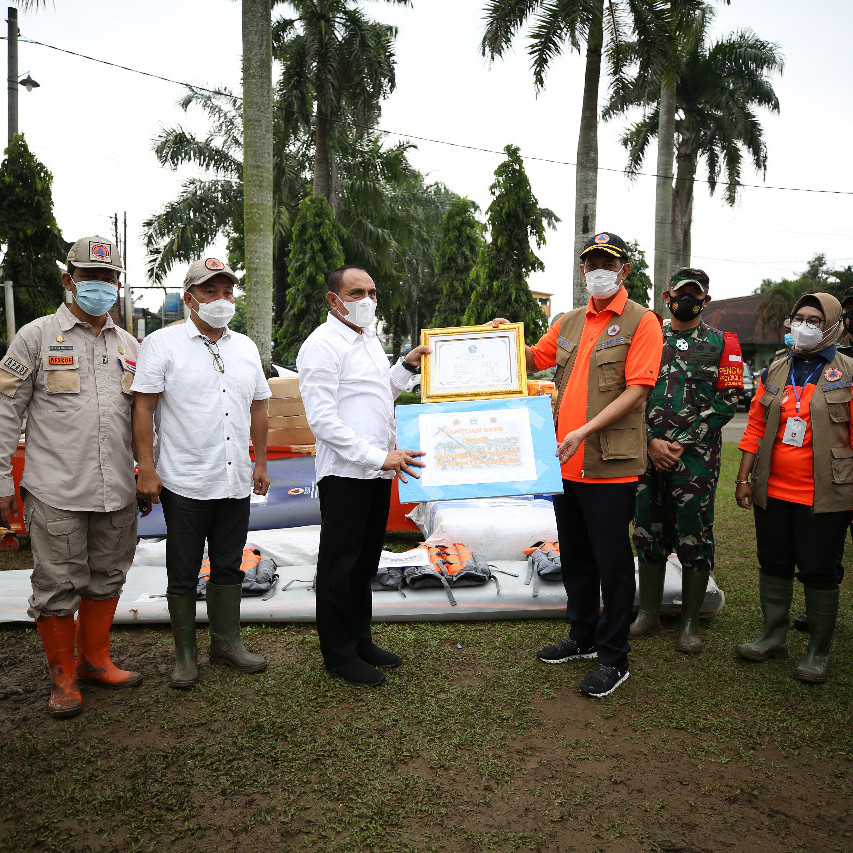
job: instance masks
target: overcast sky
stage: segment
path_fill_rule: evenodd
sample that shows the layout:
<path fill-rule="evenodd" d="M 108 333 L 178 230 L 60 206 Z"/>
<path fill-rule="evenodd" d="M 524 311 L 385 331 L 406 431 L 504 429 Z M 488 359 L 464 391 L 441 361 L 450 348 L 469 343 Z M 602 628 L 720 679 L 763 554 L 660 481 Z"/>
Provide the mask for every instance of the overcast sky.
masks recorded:
<path fill-rule="evenodd" d="M 144 3 L 109 0 L 56 0 L 52 9 L 19 13 L 19 71 L 42 84 L 33 93 L 19 92 L 19 125 L 33 151 L 54 174 L 55 216 L 67 240 L 97 232 L 109 237 L 113 212 L 128 214 L 128 268 L 130 285 L 147 284 L 140 222 L 177 194 L 181 180 L 197 170 L 173 171 L 158 166 L 150 147 L 160 128 L 180 123 L 203 130 L 202 116 L 185 114 L 176 106 L 183 90 L 178 86 L 22 41 L 29 39 L 169 78 L 212 88 L 223 85 L 240 91 L 240 3 L 232 0 L 150 0 Z M 751 293 L 763 279 L 797 275 L 817 252 L 824 252 L 835 266 L 853 264 L 853 181 L 850 150 L 853 133 L 849 87 L 849 36 L 853 29 L 853 4 L 847 0 L 820 0 L 807 6 L 792 0 L 733 0 L 731 7 L 719 7 L 714 30 L 720 36 L 745 28 L 781 46 L 787 67 L 774 84 L 781 103 L 781 115 L 762 114 L 769 154 L 766 179 L 746 168 L 743 182 L 767 187 L 744 189 L 733 210 L 697 183 L 694 206 L 693 263 L 709 272 L 713 297 L 722 298 Z M 419 146 L 410 157 L 420 170 L 487 209 L 489 188 L 506 143 L 520 146 L 535 195 L 563 220 L 540 253 L 547 270 L 531 279 L 531 287 L 552 292 L 555 310 L 570 308 L 574 166 L 583 78 L 583 57 L 569 52 L 552 65 L 543 94 L 535 95 L 524 36 L 516 40 L 514 53 L 490 65 L 479 53 L 483 3 L 476 0 L 415 0 L 413 9 L 366 2 L 372 18 L 397 25 L 397 90 L 386 103 L 380 124 L 392 141 L 409 138 Z M 645 176 L 632 183 L 621 174 L 626 156 L 618 141 L 624 123 L 616 121 L 600 126 L 598 230 L 610 229 L 644 247 L 650 267 L 653 261 L 654 179 Z M 169 276 L 168 285 L 181 286 L 182 269 Z M 162 299 L 155 291 L 144 303 L 155 308 Z M 653 150 L 644 171 L 655 172 Z M 223 244 L 210 250 L 224 254 Z"/>

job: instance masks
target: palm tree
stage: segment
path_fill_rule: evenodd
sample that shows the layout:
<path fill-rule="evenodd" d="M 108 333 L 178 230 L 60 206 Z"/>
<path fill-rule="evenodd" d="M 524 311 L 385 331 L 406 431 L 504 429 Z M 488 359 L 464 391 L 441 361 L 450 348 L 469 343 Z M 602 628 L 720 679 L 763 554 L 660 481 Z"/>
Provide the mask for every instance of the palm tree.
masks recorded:
<path fill-rule="evenodd" d="M 383 316 L 390 323 L 391 305 L 399 309 L 401 335 L 420 321 L 408 319 L 418 310 L 428 319 L 432 312 L 431 278 L 424 270 L 433 268 L 433 256 L 440 220 L 454 195 L 444 188 L 428 185 L 406 158 L 411 144 L 401 143 L 386 147 L 379 136 L 368 131 L 360 140 L 344 126 L 336 136 L 340 192 L 338 221 L 344 230 L 342 244 L 347 262 L 367 267 L 383 288 Z M 211 122 L 206 136 L 195 136 L 181 127 L 164 129 L 155 141 L 154 150 L 160 164 L 173 167 L 190 163 L 211 174 L 206 178 L 192 178 L 185 181 L 178 197 L 143 223 L 151 279 L 160 282 L 173 266 L 196 259 L 220 234 L 228 237 L 229 257 L 235 268 L 244 267 L 243 234 L 242 130 L 239 98 L 225 90 L 215 94 L 190 90 L 180 103 L 184 109 L 201 108 Z M 280 322 L 288 286 L 292 229 L 299 203 L 310 192 L 313 140 L 303 129 L 286 138 L 282 111 L 276 110 L 273 194 L 274 225 L 275 325 Z"/>
<path fill-rule="evenodd" d="M 712 44 L 708 42 L 712 10 L 707 7 L 690 18 L 690 26 L 683 29 L 679 67 L 673 82 L 677 114 L 673 123 L 677 165 L 675 186 L 666 188 L 671 200 L 670 234 L 666 278 L 674 267 L 690 265 L 693 193 L 698 161 L 702 159 L 707 166 L 709 189 L 713 195 L 721 175 L 725 175 L 724 201 L 731 206 L 735 203 L 745 153 L 750 157 L 755 168 L 762 173 L 766 170 L 767 155 L 762 127 L 753 109 L 760 106 L 778 113 L 779 104 L 769 77 L 784 66 L 777 45 L 759 39 L 751 31 L 741 31 Z M 661 99 L 662 80 L 638 74 L 615 90 L 602 115 L 606 120 L 638 106 L 644 110 L 642 117 L 623 134 L 622 141 L 629 152 L 628 173 L 637 175 L 650 142 L 656 135 L 660 142 L 666 138 L 662 130 L 664 108 Z"/>
<path fill-rule="evenodd" d="M 363 132 L 377 122 L 381 101 L 395 89 L 395 66 L 393 44 L 397 28 L 369 20 L 352 0 L 286 0 L 294 12 L 294 17 L 277 19 L 273 29 L 274 55 L 283 67 L 279 87 L 279 106 L 285 113 L 285 127 L 314 125 L 315 147 L 313 194 L 324 196 L 337 216 L 339 190 L 333 143 L 337 124 L 342 119 L 350 120 Z M 409 0 L 386 0 L 395 3 L 409 5 Z"/>
<path fill-rule="evenodd" d="M 248 335 L 256 343 L 263 365 L 269 365 L 272 349 L 273 239 L 273 111 L 271 34 L 272 28 L 270 0 L 242 0 L 243 90 L 244 173 L 243 224 L 246 279 L 246 308 Z"/>
<path fill-rule="evenodd" d="M 485 10 L 486 28 L 481 44 L 481 53 L 493 60 L 508 49 L 514 36 L 529 19 L 534 18 L 528 50 L 537 91 L 544 88 L 545 76 L 551 60 L 560 54 L 566 44 L 578 52 L 582 41 L 586 43 L 586 63 L 582 106 L 577 148 L 576 187 L 574 225 L 574 257 L 579 257 L 583 245 L 596 230 L 598 151 L 598 101 L 605 28 L 608 34 L 607 56 L 611 70 L 618 74 L 622 67 L 625 36 L 632 28 L 639 42 L 648 47 L 649 52 L 665 38 L 664 22 L 661 16 L 662 4 L 659 0 L 627 0 L 623 9 L 608 1 L 606 12 L 604 0 L 490 0 Z M 578 264 L 574 264 L 573 305 L 581 305 L 587 300 Z"/>

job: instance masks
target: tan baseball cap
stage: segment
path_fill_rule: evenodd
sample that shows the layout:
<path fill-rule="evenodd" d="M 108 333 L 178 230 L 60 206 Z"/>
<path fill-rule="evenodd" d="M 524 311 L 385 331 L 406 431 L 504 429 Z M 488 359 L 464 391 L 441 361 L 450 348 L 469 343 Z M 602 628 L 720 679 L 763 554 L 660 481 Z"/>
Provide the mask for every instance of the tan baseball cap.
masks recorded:
<path fill-rule="evenodd" d="M 71 248 L 67 256 L 67 262 L 77 268 L 85 269 L 94 268 L 105 268 L 123 272 L 122 260 L 117 245 L 108 239 L 96 235 L 78 239 Z"/>
<path fill-rule="evenodd" d="M 231 280 L 233 284 L 238 285 L 240 280 L 227 265 L 217 258 L 210 257 L 193 262 L 188 270 L 183 283 L 183 288 L 185 292 L 192 287 L 202 283 L 217 275 L 224 275 Z"/>

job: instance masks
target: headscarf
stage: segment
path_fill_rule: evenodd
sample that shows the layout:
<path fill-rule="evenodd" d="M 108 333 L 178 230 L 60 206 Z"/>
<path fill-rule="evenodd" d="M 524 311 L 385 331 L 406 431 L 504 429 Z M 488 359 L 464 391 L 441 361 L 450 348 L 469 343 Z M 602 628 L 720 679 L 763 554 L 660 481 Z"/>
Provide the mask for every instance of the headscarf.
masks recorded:
<path fill-rule="evenodd" d="M 798 299 L 791 312 L 792 318 L 802 305 L 810 301 L 817 301 L 824 316 L 824 333 L 819 343 L 812 348 L 805 350 L 795 347 L 794 352 L 799 355 L 805 355 L 820 352 L 836 340 L 839 336 L 839 325 L 842 311 L 840 303 L 836 297 L 824 292 L 805 294 Z"/>

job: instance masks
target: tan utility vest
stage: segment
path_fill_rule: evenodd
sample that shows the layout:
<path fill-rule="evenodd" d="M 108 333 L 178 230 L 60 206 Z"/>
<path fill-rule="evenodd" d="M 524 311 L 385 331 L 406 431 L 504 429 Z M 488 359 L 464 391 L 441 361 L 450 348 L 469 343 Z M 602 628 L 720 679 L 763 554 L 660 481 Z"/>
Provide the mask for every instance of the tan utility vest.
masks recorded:
<path fill-rule="evenodd" d="M 590 354 L 588 369 L 588 382 L 586 422 L 592 419 L 625 390 L 625 363 L 633 337 L 643 316 L 649 310 L 628 299 L 621 315 L 614 315 L 612 324 L 602 331 Z M 594 479 L 601 479 L 637 476 L 645 471 L 647 455 L 646 433 L 644 420 L 645 406 L 641 405 L 610 426 L 588 436 L 584 441 L 583 476 Z M 556 356 L 557 370 L 554 377 L 559 392 L 554 416 L 556 427 L 563 395 L 574 366 L 586 319 L 586 306 L 566 313 L 561 321 Z M 620 327 L 615 335 L 607 334 L 612 325 Z"/>
<path fill-rule="evenodd" d="M 843 511 L 853 509 L 853 449 L 850 444 L 850 402 L 853 397 L 851 382 L 853 378 L 853 359 L 838 352 L 834 359 L 823 367 L 809 405 L 809 417 L 812 434 L 812 448 L 814 479 L 813 513 Z M 764 408 L 765 430 L 752 471 L 752 500 L 759 507 L 766 508 L 772 453 L 781 417 L 781 399 L 790 375 L 791 363 L 786 357 L 773 362 L 770 366 L 760 402 Z"/>

